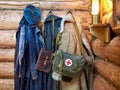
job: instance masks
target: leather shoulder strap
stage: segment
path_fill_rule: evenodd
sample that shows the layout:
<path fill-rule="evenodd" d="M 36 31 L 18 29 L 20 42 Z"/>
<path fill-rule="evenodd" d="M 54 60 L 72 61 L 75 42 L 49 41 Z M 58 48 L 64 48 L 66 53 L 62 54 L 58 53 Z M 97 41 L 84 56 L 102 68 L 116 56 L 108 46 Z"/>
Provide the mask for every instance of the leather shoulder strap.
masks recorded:
<path fill-rule="evenodd" d="M 68 11 L 67 15 L 68 14 L 70 13 L 72 16 L 74 20 L 75 32 L 78 39 L 78 41 L 80 48 L 79 48 L 82 54 L 86 57 L 87 55 L 87 53 L 85 49 L 82 44 L 82 39 L 80 33 L 79 34 L 79 29 L 76 22 L 74 17 L 71 11 Z"/>

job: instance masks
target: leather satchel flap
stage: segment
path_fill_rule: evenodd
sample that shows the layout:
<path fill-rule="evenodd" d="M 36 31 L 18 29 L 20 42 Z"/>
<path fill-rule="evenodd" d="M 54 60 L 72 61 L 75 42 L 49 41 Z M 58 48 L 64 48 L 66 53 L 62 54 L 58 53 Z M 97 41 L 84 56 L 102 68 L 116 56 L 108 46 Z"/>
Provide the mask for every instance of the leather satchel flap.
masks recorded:
<path fill-rule="evenodd" d="M 36 65 L 36 69 L 40 71 L 46 72 L 50 72 L 51 67 L 51 63 L 50 59 L 51 61 L 52 52 L 47 50 L 43 48 L 42 48 L 39 54 L 39 55 Z"/>
<path fill-rule="evenodd" d="M 52 52 L 47 50 L 43 48 L 42 48 L 40 53 L 39 56 L 38 60 L 39 59 L 41 58 L 42 59 L 48 60 L 51 59 Z"/>

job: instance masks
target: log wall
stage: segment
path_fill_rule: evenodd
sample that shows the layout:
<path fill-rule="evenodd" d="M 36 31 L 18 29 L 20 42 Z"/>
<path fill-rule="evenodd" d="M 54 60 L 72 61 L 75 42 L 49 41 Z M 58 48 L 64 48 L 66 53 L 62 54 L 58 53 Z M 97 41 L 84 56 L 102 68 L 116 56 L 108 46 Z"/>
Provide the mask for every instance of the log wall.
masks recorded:
<path fill-rule="evenodd" d="M 71 10 L 73 14 L 74 15 L 76 20 L 82 24 L 82 26 L 89 26 L 91 22 L 90 5 L 91 5 L 90 0 L 54 0 L 35 0 L 37 1 L 29 0 L 25 0 L 21 2 L 21 0 L 11 0 L 3 1 L 0 0 L 0 90 L 14 90 L 14 56 L 16 40 L 16 32 L 20 21 L 23 15 L 23 10 L 26 4 L 30 4 L 31 3 L 36 6 L 41 8 L 41 21 L 43 22 L 47 15 L 50 10 L 52 10 L 55 15 L 59 16 L 63 17 L 62 16 L 66 15 L 67 11 Z"/>
<path fill-rule="evenodd" d="M 13 89 L 14 87 L 14 80 L 12 79 L 0 79 L 0 90 L 15 90 Z"/>
<path fill-rule="evenodd" d="M 47 15 L 50 10 L 52 10 L 54 14 L 62 17 L 63 16 L 67 13 L 68 10 L 71 10 L 76 20 L 76 21 L 81 23 L 82 27 L 89 27 L 92 21 L 91 12 L 91 0 L 45 0 L 47 1 L 41 0 L 35 0 L 37 1 L 29 0 L 24 0 L 24 2 L 20 2 L 20 0 L 14 0 L 2 1 L 0 0 L 0 90 L 14 90 L 14 54 L 16 41 L 15 37 L 18 26 L 23 14 L 23 10 L 26 4 L 31 3 L 39 7 L 41 7 L 41 21 L 43 22 Z M 94 86 L 94 90 L 120 90 L 120 83 L 119 85 L 120 77 L 120 57 L 119 59 L 120 53 L 119 47 L 120 43 L 120 37 L 118 36 L 117 36 L 109 43 L 105 43 L 98 39 L 96 39 L 91 43 L 93 51 L 95 55 L 101 58 L 102 59 L 96 59 L 94 63 L 95 72 L 97 72 L 98 73 L 94 75 L 94 80 L 93 84 Z"/>
<path fill-rule="evenodd" d="M 117 90 L 120 90 L 120 82 L 119 84 L 120 76 L 120 57 L 119 59 L 120 53 L 120 36 L 117 36 L 113 38 L 109 43 L 105 43 L 102 41 L 98 39 L 93 40 L 91 44 L 92 46 L 93 51 L 96 56 L 100 58 L 96 58 L 94 62 L 94 67 L 95 69 L 98 73 L 100 75 L 106 80 L 106 82 L 110 83 L 112 85 L 110 86 L 114 86 Z M 94 88 L 98 88 L 98 90 L 101 89 L 98 86 L 98 85 Z M 110 87 L 113 89 L 112 90 L 115 90 L 113 88 L 113 87 Z M 95 83 L 94 81 L 94 85 L 96 85 Z M 111 89 L 107 89 L 110 90 Z"/>
<path fill-rule="evenodd" d="M 97 60 L 93 63 L 95 64 L 95 69 L 107 80 L 112 83 L 119 89 L 120 89 L 120 82 L 119 84 L 120 78 L 120 66 L 118 66 L 109 62 L 101 60 Z"/>
<path fill-rule="evenodd" d="M 102 76 L 98 75 L 96 75 L 94 79 L 93 86 L 94 86 L 94 90 L 117 90 L 115 86 L 114 86 L 103 78 Z"/>
<path fill-rule="evenodd" d="M 120 53 L 120 36 L 117 36 L 113 38 L 110 42 L 111 43 L 105 43 L 98 39 L 95 39 L 92 43 L 93 50 L 95 55 L 96 55 L 104 59 L 117 64 L 120 64 L 120 57 L 119 59 Z M 102 52 L 103 50 L 104 52 L 105 53 Z"/>

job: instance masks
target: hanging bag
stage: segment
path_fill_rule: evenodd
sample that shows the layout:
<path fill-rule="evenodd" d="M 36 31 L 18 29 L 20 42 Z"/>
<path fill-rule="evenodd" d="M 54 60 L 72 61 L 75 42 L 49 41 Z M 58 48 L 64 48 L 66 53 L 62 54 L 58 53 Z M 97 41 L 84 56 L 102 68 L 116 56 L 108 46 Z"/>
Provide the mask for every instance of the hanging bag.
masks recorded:
<path fill-rule="evenodd" d="M 57 49 L 56 54 L 53 61 L 54 61 L 53 64 L 53 68 L 52 68 L 54 72 L 58 73 L 62 75 L 74 78 L 79 78 L 81 75 L 86 65 L 87 64 L 85 59 L 83 55 L 79 56 L 70 54 L 65 52 L 60 51 L 62 50 L 58 50 Z"/>
<path fill-rule="evenodd" d="M 47 50 L 43 48 L 41 48 L 38 58 L 36 65 L 36 68 L 37 70 L 49 73 L 51 69 L 52 64 L 51 61 L 52 56 L 52 52 Z"/>
<path fill-rule="evenodd" d="M 62 75 L 67 76 L 73 78 L 79 78 L 84 70 L 86 65 L 87 65 L 87 59 L 86 61 L 87 54 L 82 44 L 82 42 L 79 32 L 77 25 L 74 18 L 73 17 L 74 21 L 74 23 L 73 21 L 75 28 L 75 32 L 78 39 L 79 47 L 81 48 L 79 48 L 82 54 L 82 55 L 79 56 L 75 55 L 65 52 L 61 51 L 62 50 L 57 50 L 54 57 L 53 61 L 53 65 L 52 69 L 54 73 L 55 72 L 62 76 Z M 70 14 L 72 13 L 70 12 L 69 12 Z"/>

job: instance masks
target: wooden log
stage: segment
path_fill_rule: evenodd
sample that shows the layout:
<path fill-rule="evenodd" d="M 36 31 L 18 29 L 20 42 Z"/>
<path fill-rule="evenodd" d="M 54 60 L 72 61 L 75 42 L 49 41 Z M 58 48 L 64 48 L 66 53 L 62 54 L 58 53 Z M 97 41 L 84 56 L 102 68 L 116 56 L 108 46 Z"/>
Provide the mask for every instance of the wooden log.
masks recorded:
<path fill-rule="evenodd" d="M 93 43 L 91 43 L 94 54 L 102 58 L 106 58 L 106 53 L 105 55 L 106 50 L 105 52 L 106 43 L 105 43 L 102 41 L 98 39 L 96 39 L 91 42 Z M 104 53 L 103 54 L 103 52 L 104 52 Z"/>
<path fill-rule="evenodd" d="M 14 79 L 0 79 L 0 90 L 14 90 Z"/>
<path fill-rule="evenodd" d="M 14 53 L 15 49 L 0 49 L 0 62 L 13 62 L 14 60 Z"/>
<path fill-rule="evenodd" d="M 39 1 L 25 2 L 17 2 L 13 1 L 15 2 L 5 1 L 0 1 L 0 8 L 3 9 L 3 8 L 10 9 L 22 9 L 26 6 L 24 5 L 31 4 L 32 4 L 36 6 L 41 7 L 41 8 L 47 10 L 45 9 L 49 10 L 47 9 L 52 10 L 62 10 L 67 9 L 78 10 L 82 10 L 80 9 L 84 10 L 88 10 L 88 5 L 90 4 L 88 4 L 84 1 L 70 1 L 72 2 L 68 1 L 64 2 L 58 1 L 59 2 L 51 1 L 46 1 L 48 2 L 44 1 L 40 1 L 39 3 Z"/>
<path fill-rule="evenodd" d="M 14 76 L 14 66 L 13 62 L 0 62 L 0 76 L 1 80 L 3 78 L 12 78 L 13 80 Z"/>
<path fill-rule="evenodd" d="M 60 2 L 64 1 L 62 2 L 67 1 L 80 1 L 78 0 L 44 0 L 47 1 L 62 1 Z M 22 1 L 20 0 L 5 0 L 9 2 L 10 1 Z M 33 1 L 33 0 L 24 0 L 24 2 Z M 45 1 L 43 0 L 34 0 L 36 1 Z M 0 1 L 4 1 L 2 0 L 0 0 Z"/>
<path fill-rule="evenodd" d="M 16 39 L 15 34 L 16 36 L 16 31 L 0 31 L 0 47 L 15 47 Z"/>
<path fill-rule="evenodd" d="M 22 11 L 12 10 L 0 10 L 1 15 L 0 16 L 0 21 L 1 25 L 0 23 L 0 29 L 2 30 L 6 29 L 5 30 L 13 29 L 11 30 L 16 30 L 18 27 L 20 20 L 22 17 Z"/>
<path fill-rule="evenodd" d="M 95 60 L 94 65 L 97 72 L 98 72 L 106 79 L 110 82 L 114 84 L 119 90 L 120 88 L 120 81 L 119 83 L 120 79 L 120 66 L 115 65 L 111 63 L 101 60 Z"/>
<path fill-rule="evenodd" d="M 93 85 L 94 89 L 95 90 L 117 90 L 116 87 L 115 87 L 110 83 L 104 79 L 104 78 L 99 75 L 96 75 L 94 79 Z"/>
<path fill-rule="evenodd" d="M 45 0 L 48 1 L 54 1 L 61 2 L 64 1 L 62 2 L 69 1 L 80 1 L 78 0 Z M 38 0 L 41 1 L 43 0 Z"/>
<path fill-rule="evenodd" d="M 20 21 L 20 17 L 22 17 L 21 13 L 22 15 L 22 12 L 21 11 L 17 11 L 11 10 L 5 11 L 3 10 L 5 12 L 1 12 L 1 13 L 3 17 L 0 17 L 0 24 L 1 22 L 0 27 L 0 29 L 7 29 L 7 30 L 8 31 L 0 31 L 0 35 L 1 35 L 0 39 L 1 43 L 0 41 L 0 47 L 15 47 L 15 35 L 16 31 L 14 30 L 14 33 L 13 31 L 10 31 L 8 29 L 12 29 L 13 30 L 13 29 L 17 29 L 18 27 L 18 25 Z M 78 22 L 81 22 L 81 25 L 86 25 L 87 27 L 90 23 L 91 22 L 90 17 L 91 17 L 89 13 L 87 11 L 83 13 L 82 11 L 73 11 L 73 14 Z M 61 17 L 67 13 L 67 11 L 57 11 L 53 12 L 55 15 L 60 16 L 61 16 Z M 43 21 L 46 17 L 49 11 L 43 11 L 42 14 L 42 19 Z M 13 25 L 12 19 L 13 20 L 15 21 Z M 86 21 L 83 19 L 87 18 L 89 19 L 86 19 Z M 2 18 L 7 17 L 4 19 Z M 6 15 L 5 13 L 6 12 Z M 14 15 L 11 15 L 12 14 Z M 81 15 L 83 16 L 80 16 Z"/>
<path fill-rule="evenodd" d="M 116 36 L 116 37 L 112 39 L 110 43 L 105 43 L 102 41 L 98 39 L 97 39 L 93 41 L 92 42 L 92 46 L 94 54 L 100 57 L 115 63 L 118 64 L 120 64 L 120 57 L 119 59 L 120 53 L 120 36 Z"/>
<path fill-rule="evenodd" d="M 19 10 L 0 10 L 1 15 L 0 16 L 0 21 L 1 25 L 0 23 L 0 29 L 3 30 L 17 30 L 19 23 L 23 15 L 23 11 Z M 91 16 L 89 12 L 87 11 L 72 11 L 73 14 L 77 22 L 80 22 L 82 26 L 89 26 L 91 22 Z M 41 15 L 41 22 L 45 21 L 44 20 L 47 16 L 49 12 L 49 10 L 42 10 Z M 63 11 L 53 11 L 53 14 L 61 17 L 65 15 L 66 15 L 67 11 L 61 10 Z"/>

